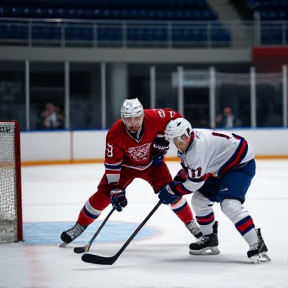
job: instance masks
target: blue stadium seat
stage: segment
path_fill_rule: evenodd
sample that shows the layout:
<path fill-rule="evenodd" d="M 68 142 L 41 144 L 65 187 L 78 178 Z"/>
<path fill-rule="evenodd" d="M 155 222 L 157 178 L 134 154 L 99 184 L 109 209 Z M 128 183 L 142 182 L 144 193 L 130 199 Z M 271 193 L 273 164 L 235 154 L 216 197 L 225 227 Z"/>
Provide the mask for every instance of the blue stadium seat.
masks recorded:
<path fill-rule="evenodd" d="M 201 14 L 198 18 L 199 11 L 208 11 L 213 14 L 205 0 L 169 0 L 165 1 L 159 0 L 59 0 L 31 0 L 27 1 L 19 0 L 1 0 L 1 14 L 10 17 L 16 17 L 20 16 L 32 18 L 36 17 L 37 18 L 56 18 L 73 19 L 73 17 L 80 19 L 115 19 L 154 20 L 180 20 L 178 21 L 193 19 L 192 15 L 194 11 L 198 11 L 195 18 L 201 20 Z M 208 17 L 206 12 L 204 12 L 205 19 Z M 102 12 L 99 13 L 95 13 L 97 10 Z M 9 7 L 9 11 L 4 9 Z"/>
<path fill-rule="evenodd" d="M 0 38 L 2 39 L 6 39 L 7 41 L 12 40 L 27 40 L 28 42 L 28 26 L 24 24 L 19 26 L 14 25 L 6 23 L 1 23 L 0 26 Z"/>
<path fill-rule="evenodd" d="M 84 26 L 82 27 L 78 25 L 70 25 L 65 28 L 65 40 L 75 41 L 75 40 L 79 41 L 83 41 L 90 42 L 92 43 L 93 39 L 93 31 L 92 27 L 86 27 Z"/>
<path fill-rule="evenodd" d="M 21 17 L 23 12 L 22 13 L 22 8 L 16 7 L 11 7 L 10 9 L 10 13 L 11 17 Z"/>
<path fill-rule="evenodd" d="M 98 27 L 97 34 L 97 41 L 106 41 L 104 42 L 111 41 L 109 42 L 113 41 L 117 42 L 122 41 L 123 36 L 122 29 L 117 27 L 115 27 L 103 26 L 105 25 Z"/>
<path fill-rule="evenodd" d="M 122 11 L 121 9 L 121 19 L 125 19 L 123 20 L 129 19 L 129 11 L 127 9 L 123 9 Z"/>
<path fill-rule="evenodd" d="M 37 40 L 37 41 L 42 40 L 60 41 L 61 37 L 61 27 L 59 26 L 52 25 L 46 24 L 48 25 L 34 26 L 33 24 L 32 29 L 32 41 Z"/>

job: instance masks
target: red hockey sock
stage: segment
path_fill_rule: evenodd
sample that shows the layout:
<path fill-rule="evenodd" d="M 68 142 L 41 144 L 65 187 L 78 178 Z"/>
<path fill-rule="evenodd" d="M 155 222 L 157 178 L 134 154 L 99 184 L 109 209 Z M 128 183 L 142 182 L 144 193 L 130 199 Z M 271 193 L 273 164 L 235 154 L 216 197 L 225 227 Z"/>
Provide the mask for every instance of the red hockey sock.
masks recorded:
<path fill-rule="evenodd" d="M 187 202 L 185 198 L 181 197 L 177 202 L 175 202 L 170 206 L 172 210 L 179 218 L 185 225 L 193 220 L 193 214 L 190 207 Z"/>
<path fill-rule="evenodd" d="M 82 208 L 79 214 L 77 222 L 81 225 L 83 226 L 87 226 L 94 222 L 94 221 L 96 218 L 95 219 L 91 218 L 85 213 L 84 208 Z"/>

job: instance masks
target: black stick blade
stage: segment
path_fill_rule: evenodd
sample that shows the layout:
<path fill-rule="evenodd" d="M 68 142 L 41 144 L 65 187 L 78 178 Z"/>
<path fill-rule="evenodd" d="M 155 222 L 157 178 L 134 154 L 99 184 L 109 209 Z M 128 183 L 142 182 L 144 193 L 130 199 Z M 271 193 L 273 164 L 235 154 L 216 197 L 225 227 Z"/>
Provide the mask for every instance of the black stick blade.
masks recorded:
<path fill-rule="evenodd" d="M 83 255 L 82 254 L 81 260 L 82 258 L 82 261 L 93 264 L 108 265 L 112 265 L 117 259 L 118 258 L 117 255 L 110 257 L 105 257 L 91 254 L 87 253 Z"/>
<path fill-rule="evenodd" d="M 75 247 L 74 249 L 74 253 L 80 254 L 86 252 L 86 248 L 85 250 L 86 247 L 87 246 L 83 247 Z"/>
<path fill-rule="evenodd" d="M 90 254 L 84 254 L 81 259 L 85 262 L 89 263 L 105 265 L 112 265 L 118 258 L 137 234 L 141 229 L 154 213 L 158 208 L 161 204 L 161 201 L 159 200 L 155 207 L 152 210 L 146 217 L 133 233 L 120 249 L 114 256 L 110 257 L 106 257 Z"/>

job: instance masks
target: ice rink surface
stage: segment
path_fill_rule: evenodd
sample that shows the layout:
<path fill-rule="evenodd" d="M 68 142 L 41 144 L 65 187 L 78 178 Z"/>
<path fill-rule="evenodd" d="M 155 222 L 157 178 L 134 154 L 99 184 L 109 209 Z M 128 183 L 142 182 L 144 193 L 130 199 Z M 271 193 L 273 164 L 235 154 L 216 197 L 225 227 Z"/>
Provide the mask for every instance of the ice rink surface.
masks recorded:
<path fill-rule="evenodd" d="M 288 160 L 258 160 L 256 175 L 253 180 L 244 205 L 250 212 L 257 228 L 260 227 L 272 261 L 264 264 L 252 264 L 247 257 L 249 247 L 220 209 L 217 203 L 213 206 L 219 225 L 218 233 L 220 254 L 212 256 L 190 256 L 188 245 L 195 240 L 182 223 L 173 213 L 168 206 L 161 205 L 144 227 L 112 266 L 107 266 L 84 263 L 81 259 L 81 254 L 75 254 L 72 248 L 86 245 L 110 210 L 110 205 L 101 215 L 74 243 L 64 248 L 59 248 L 60 240 L 59 236 L 63 230 L 71 227 L 77 219 L 80 210 L 86 201 L 95 191 L 104 171 L 104 164 L 83 164 L 23 167 L 22 172 L 23 213 L 25 242 L 6 244 L 0 244 L 0 288 L 36 287 L 67 288 L 93 287 L 98 288 L 208 288 L 281 288 L 288 287 L 288 250 L 287 246 L 288 232 Z M 140 223 L 154 207 L 158 201 L 149 184 L 137 178 L 127 189 L 128 206 L 121 212 L 114 212 L 91 247 L 89 253 L 105 256 L 114 256 Z M 181 167 L 178 162 L 167 162 L 171 172 L 174 176 Z M 186 197 L 190 205 L 191 194 Z"/>

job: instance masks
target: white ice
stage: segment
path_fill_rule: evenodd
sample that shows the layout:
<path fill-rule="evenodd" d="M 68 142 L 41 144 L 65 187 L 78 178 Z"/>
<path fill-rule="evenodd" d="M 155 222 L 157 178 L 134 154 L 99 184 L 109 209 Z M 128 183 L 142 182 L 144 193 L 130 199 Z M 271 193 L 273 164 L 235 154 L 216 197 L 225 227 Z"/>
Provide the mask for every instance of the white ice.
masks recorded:
<path fill-rule="evenodd" d="M 257 160 L 257 173 L 252 182 L 244 206 L 250 211 L 256 225 L 261 228 L 262 235 L 269 249 L 268 254 L 273 261 L 263 264 L 252 264 L 247 257 L 248 245 L 221 211 L 218 203 L 214 205 L 215 214 L 219 224 L 219 255 L 211 256 L 191 256 L 188 252 L 188 245 L 195 240 L 182 223 L 171 211 L 169 207 L 161 205 L 146 225 L 157 229 L 159 233 L 155 236 L 140 240 L 134 239 L 112 266 L 106 266 L 84 263 L 81 259 L 81 255 L 73 252 L 75 244 L 59 249 L 60 239 L 57 234 L 58 245 L 28 245 L 24 243 L 0 244 L 0 288 L 48 287 L 71 288 L 89 287 L 104 288 L 207 288 L 283 288 L 288 287 L 288 250 L 287 246 L 288 232 L 288 160 Z M 74 164 L 70 165 L 22 167 L 23 219 L 25 223 L 35 222 L 43 224 L 44 229 L 39 231 L 45 240 L 45 222 L 75 222 L 79 212 L 86 200 L 93 194 L 104 171 L 103 164 Z M 123 223 L 127 222 L 139 224 L 155 206 L 158 201 L 151 188 L 144 180 L 137 179 L 127 188 L 128 206 L 120 213 L 115 211 L 108 221 Z M 125 241 L 102 243 L 94 243 L 89 252 L 97 255 L 110 256 L 116 254 Z M 167 162 L 173 176 L 180 167 L 177 162 Z M 102 221 L 112 208 L 108 206 L 98 220 Z M 186 196 L 190 204 L 191 195 Z M 124 235 L 127 240 L 130 235 Z"/>

